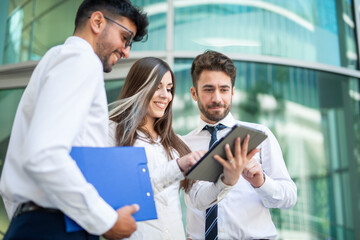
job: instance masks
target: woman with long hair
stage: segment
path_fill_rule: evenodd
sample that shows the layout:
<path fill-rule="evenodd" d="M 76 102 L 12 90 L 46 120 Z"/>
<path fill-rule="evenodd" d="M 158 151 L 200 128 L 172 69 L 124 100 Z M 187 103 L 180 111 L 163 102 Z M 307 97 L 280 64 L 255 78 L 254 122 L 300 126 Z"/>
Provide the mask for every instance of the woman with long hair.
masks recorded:
<path fill-rule="evenodd" d="M 187 146 L 172 129 L 172 105 L 175 89 L 175 79 L 174 74 L 166 62 L 160 59 L 152 57 L 147 57 L 139 60 L 132 66 L 126 78 L 124 85 L 117 101 L 113 103 L 110 113 L 110 141 L 112 146 L 131 146 L 144 147 L 147 156 L 149 171 L 154 193 L 154 197 L 158 216 L 158 220 L 151 220 L 137 223 L 138 229 L 131 237 L 131 239 L 185 239 L 179 195 L 179 182 L 184 179 L 184 173 L 200 159 L 206 151 L 191 152 Z"/>

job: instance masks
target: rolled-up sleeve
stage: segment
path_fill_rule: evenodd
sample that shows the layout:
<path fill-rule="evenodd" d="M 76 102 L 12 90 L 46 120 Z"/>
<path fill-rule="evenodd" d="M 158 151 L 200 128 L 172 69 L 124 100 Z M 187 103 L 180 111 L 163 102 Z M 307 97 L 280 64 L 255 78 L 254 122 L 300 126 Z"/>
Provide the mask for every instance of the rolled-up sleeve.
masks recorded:
<path fill-rule="evenodd" d="M 205 181 L 196 181 L 192 186 L 188 192 L 185 192 L 184 197 L 186 203 L 200 210 L 204 210 L 208 208 L 218 202 L 222 200 L 226 195 L 234 186 L 229 186 L 223 183 L 221 179 L 223 175 L 221 174 L 216 183 L 209 182 Z"/>

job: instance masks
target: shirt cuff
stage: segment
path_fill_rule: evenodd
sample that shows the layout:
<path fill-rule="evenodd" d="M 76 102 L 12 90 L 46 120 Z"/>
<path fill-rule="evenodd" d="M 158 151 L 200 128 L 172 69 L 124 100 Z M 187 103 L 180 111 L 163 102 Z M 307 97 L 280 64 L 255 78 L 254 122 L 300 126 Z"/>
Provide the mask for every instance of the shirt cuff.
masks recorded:
<path fill-rule="evenodd" d="M 276 185 L 274 180 L 269 177 L 264 173 L 265 178 L 265 182 L 264 183 L 261 187 L 257 188 L 254 188 L 254 189 L 263 199 L 272 198 L 272 196 L 276 189 L 275 190 L 275 185 Z"/>
<path fill-rule="evenodd" d="M 89 219 L 89 213 L 85 213 L 81 215 L 84 217 L 78 216 L 80 218 L 78 221 L 82 222 L 83 228 L 88 232 L 92 234 L 99 235 L 101 235 L 105 233 L 113 227 L 117 220 L 118 216 L 117 212 L 101 198 L 100 197 L 98 201 L 97 202 L 92 204 L 93 209 L 90 208 L 90 213 L 91 217 Z"/>
<path fill-rule="evenodd" d="M 227 185 L 221 180 L 223 176 L 223 174 L 221 174 L 218 179 L 216 183 L 215 182 L 215 186 L 218 191 L 219 192 L 217 197 L 217 201 L 221 201 L 234 186 L 231 186 Z"/>

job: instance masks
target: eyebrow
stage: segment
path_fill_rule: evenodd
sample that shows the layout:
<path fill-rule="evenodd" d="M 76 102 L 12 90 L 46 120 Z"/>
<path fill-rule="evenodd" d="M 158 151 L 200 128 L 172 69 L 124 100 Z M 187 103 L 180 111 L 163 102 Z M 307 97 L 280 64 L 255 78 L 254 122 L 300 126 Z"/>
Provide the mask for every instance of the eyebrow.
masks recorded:
<path fill-rule="evenodd" d="M 215 88 L 215 86 L 214 85 L 206 84 L 207 85 L 203 85 L 202 88 Z M 228 85 L 221 85 L 220 88 L 232 88 Z"/>

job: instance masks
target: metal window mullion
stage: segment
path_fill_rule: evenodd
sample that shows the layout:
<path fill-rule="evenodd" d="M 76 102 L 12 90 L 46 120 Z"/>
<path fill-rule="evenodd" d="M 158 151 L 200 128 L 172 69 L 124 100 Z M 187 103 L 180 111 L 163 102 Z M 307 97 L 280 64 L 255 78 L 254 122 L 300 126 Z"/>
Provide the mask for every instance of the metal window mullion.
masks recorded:
<path fill-rule="evenodd" d="M 173 55 L 174 49 L 174 0 L 167 0 L 168 8 L 166 15 L 166 60 L 169 65 L 173 70 L 174 67 L 174 53 Z"/>
<path fill-rule="evenodd" d="M 28 52 L 28 60 L 29 60 L 33 59 L 31 58 L 32 54 L 34 38 L 34 34 L 35 20 L 34 21 L 36 14 L 36 10 L 37 0 L 34 0 L 33 3 L 33 8 L 32 15 L 33 15 L 32 17 L 33 21 L 31 23 L 30 36 L 30 40 Z"/>
<path fill-rule="evenodd" d="M 360 53 L 360 35 L 359 18 L 359 7 L 358 0 L 353 0 L 353 11 L 355 23 L 355 28 L 356 40 L 357 56 L 358 54 L 357 61 L 357 69 L 360 69 L 360 59 L 359 61 Z"/>

